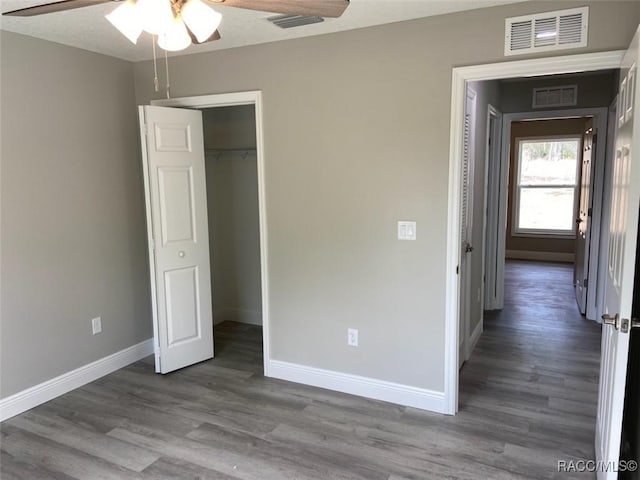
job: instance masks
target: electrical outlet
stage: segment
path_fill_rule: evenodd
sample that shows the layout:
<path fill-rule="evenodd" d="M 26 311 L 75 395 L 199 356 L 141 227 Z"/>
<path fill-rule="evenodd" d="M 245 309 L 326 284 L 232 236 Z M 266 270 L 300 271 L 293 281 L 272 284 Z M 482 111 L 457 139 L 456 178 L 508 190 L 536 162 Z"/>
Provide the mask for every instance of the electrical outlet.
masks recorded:
<path fill-rule="evenodd" d="M 352 346 L 357 347 L 358 345 L 358 329 L 348 328 L 347 342 L 349 346 Z"/>
<path fill-rule="evenodd" d="M 96 317 L 91 320 L 92 328 L 92 334 L 95 335 L 101 333 L 102 330 L 101 317 Z"/>

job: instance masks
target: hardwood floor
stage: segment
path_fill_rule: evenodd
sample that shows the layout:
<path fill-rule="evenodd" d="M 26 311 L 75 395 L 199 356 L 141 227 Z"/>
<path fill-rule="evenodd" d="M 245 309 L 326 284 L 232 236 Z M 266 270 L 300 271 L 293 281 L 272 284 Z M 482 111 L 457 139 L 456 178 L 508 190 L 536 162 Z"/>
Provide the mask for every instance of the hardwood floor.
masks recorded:
<path fill-rule="evenodd" d="M 1 430 L 1 479 L 267 479 L 361 479 L 365 480 L 572 478 L 557 471 L 557 460 L 592 459 L 599 355 L 599 326 L 580 317 L 572 297 L 571 271 L 561 265 L 509 263 L 507 273 L 508 302 L 503 312 L 486 316 L 485 331 L 470 361 L 461 369 L 460 414 L 450 417 L 262 377 L 261 328 L 227 322 L 216 327 L 216 358 L 165 376 L 154 374 L 151 359 L 141 361 L 3 423 Z M 575 478 L 593 478 L 582 473 Z"/>

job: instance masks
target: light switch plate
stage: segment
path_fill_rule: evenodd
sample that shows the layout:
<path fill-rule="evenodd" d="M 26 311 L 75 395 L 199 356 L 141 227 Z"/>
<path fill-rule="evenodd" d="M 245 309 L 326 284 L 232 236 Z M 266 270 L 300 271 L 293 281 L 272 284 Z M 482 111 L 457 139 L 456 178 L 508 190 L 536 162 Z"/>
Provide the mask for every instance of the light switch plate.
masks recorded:
<path fill-rule="evenodd" d="M 350 328 L 348 328 L 347 340 L 347 344 L 350 346 L 357 347 L 358 345 L 358 329 Z"/>
<path fill-rule="evenodd" d="M 398 240 L 416 240 L 416 221 L 398 221 Z"/>
<path fill-rule="evenodd" d="M 96 317 L 91 320 L 92 326 L 92 334 L 95 335 L 101 333 L 102 331 L 101 317 Z"/>

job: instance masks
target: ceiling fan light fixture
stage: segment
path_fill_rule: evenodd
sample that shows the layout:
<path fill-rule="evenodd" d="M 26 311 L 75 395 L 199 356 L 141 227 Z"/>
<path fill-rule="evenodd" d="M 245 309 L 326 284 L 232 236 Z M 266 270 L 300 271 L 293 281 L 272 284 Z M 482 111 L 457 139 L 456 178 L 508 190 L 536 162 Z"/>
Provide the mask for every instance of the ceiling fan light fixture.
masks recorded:
<path fill-rule="evenodd" d="M 105 18 L 130 41 L 134 44 L 136 44 L 139 37 L 143 30 L 140 21 L 137 9 L 136 4 L 133 0 L 126 0 L 112 12 L 109 14 L 105 15 Z"/>
<path fill-rule="evenodd" d="M 174 21 L 174 17 L 170 0 L 137 0 L 136 7 L 138 18 L 140 19 L 143 30 L 153 35 L 160 35 L 172 28 L 172 24 Z"/>
<path fill-rule="evenodd" d="M 169 51 L 179 51 L 187 48 L 192 43 L 186 27 L 180 16 L 177 16 L 172 22 L 168 29 L 158 37 L 158 46 L 163 49 Z"/>
<path fill-rule="evenodd" d="M 194 35 L 199 43 L 206 42 L 217 29 L 221 23 L 222 15 L 203 3 L 199 0 L 189 0 L 181 7 L 181 14 L 184 21 L 188 28 Z"/>

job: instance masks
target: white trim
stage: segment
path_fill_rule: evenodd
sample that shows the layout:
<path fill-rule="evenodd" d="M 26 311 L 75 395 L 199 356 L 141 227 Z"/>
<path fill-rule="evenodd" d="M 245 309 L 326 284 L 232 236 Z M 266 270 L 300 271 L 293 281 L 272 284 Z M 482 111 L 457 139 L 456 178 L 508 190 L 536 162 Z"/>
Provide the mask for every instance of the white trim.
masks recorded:
<path fill-rule="evenodd" d="M 465 114 L 469 116 L 469 126 L 467 152 L 467 185 L 462 187 L 467 189 L 466 196 L 467 200 L 466 207 L 466 231 L 462 232 L 463 250 L 468 246 L 473 246 L 474 203 L 475 195 L 476 134 L 477 124 L 477 92 L 467 85 L 467 93 L 465 107 Z M 473 262 L 469 255 L 465 255 L 464 286 L 461 290 L 461 310 L 464 314 L 460 326 L 462 337 L 459 347 L 460 351 L 458 359 L 459 369 L 468 358 L 470 331 L 472 295 L 472 268 Z"/>
<path fill-rule="evenodd" d="M 560 262 L 565 263 L 572 263 L 575 261 L 575 257 L 574 253 L 556 252 L 533 251 L 517 250 L 506 250 L 506 259 L 514 259 L 538 261 Z"/>
<path fill-rule="evenodd" d="M 446 413 L 444 398 L 444 393 L 361 376 L 327 370 L 280 361 L 272 360 L 270 368 L 271 376 L 275 378 L 350 394 L 440 413 Z"/>
<path fill-rule="evenodd" d="M 262 315 L 261 311 L 239 308 L 222 308 L 216 309 L 213 313 L 214 319 L 214 324 L 219 324 L 225 321 L 230 321 L 254 325 L 262 325 Z"/>
<path fill-rule="evenodd" d="M 609 51 L 586 54 L 559 56 L 453 68 L 452 73 L 452 95 L 451 99 L 448 202 L 445 313 L 445 366 L 444 399 L 446 413 L 455 414 L 458 406 L 458 378 L 459 374 L 457 366 L 458 344 L 459 284 L 456 270 L 460 260 L 460 200 L 461 186 L 460 169 L 466 82 L 568 73 L 619 68 L 625 51 Z"/>
<path fill-rule="evenodd" d="M 265 181 L 265 169 L 263 119 L 262 95 L 261 91 L 238 92 L 188 97 L 151 101 L 151 105 L 172 107 L 195 108 L 209 108 L 240 105 L 255 105 L 257 170 L 258 178 L 259 220 L 261 265 L 262 322 L 263 335 L 264 376 L 270 376 L 269 366 L 270 358 L 269 297 L 267 221 Z"/>
<path fill-rule="evenodd" d="M 596 305 L 595 318 L 598 323 L 602 323 L 602 316 L 605 312 L 605 287 L 608 274 L 609 229 L 611 212 L 613 164 L 616 150 L 615 145 L 615 138 L 617 130 L 618 120 L 617 112 L 618 106 L 618 94 L 607 111 L 607 115 L 608 119 L 605 143 L 606 152 L 602 175 L 603 181 L 603 186 L 601 199 L 600 224 L 598 239 L 599 244 L 598 247 L 603 254 L 599 256 L 598 263 L 597 296 L 595 300 Z"/>
<path fill-rule="evenodd" d="M 493 310 L 497 309 L 495 292 L 496 284 L 496 267 L 497 263 L 496 254 L 497 249 L 498 223 L 497 212 L 495 208 L 488 208 L 488 205 L 495 205 L 499 203 L 498 199 L 500 180 L 499 172 L 501 160 L 502 118 L 502 113 L 493 106 L 489 104 L 487 119 L 487 154 L 485 164 L 485 191 L 483 208 L 485 219 L 483 227 L 483 245 L 482 254 L 483 276 L 483 290 L 482 294 L 483 302 L 482 309 Z M 490 137 L 492 125 L 495 127 L 494 136 Z M 489 146 L 489 138 L 493 140 Z"/>
<path fill-rule="evenodd" d="M 156 373 L 160 373 L 160 344 L 158 328 L 157 289 L 156 283 L 155 258 L 155 244 L 153 230 L 153 218 L 151 212 L 151 199 L 148 156 L 148 149 L 146 144 L 148 135 L 147 128 L 145 110 L 143 106 L 138 106 L 138 112 L 140 133 L 142 164 L 143 162 L 143 180 L 145 196 L 145 206 L 148 248 L 150 285 L 152 317 L 154 357 L 154 367 Z"/>
<path fill-rule="evenodd" d="M 245 91 L 243 92 L 234 92 L 228 93 L 197 96 L 183 97 L 168 99 L 151 100 L 151 105 L 158 106 L 172 107 L 193 108 L 201 109 L 202 108 L 246 105 L 255 104 L 261 96 L 261 91 Z"/>
<path fill-rule="evenodd" d="M 152 338 L 73 370 L 0 400 L 0 421 L 6 420 L 66 393 L 80 387 L 153 354 L 153 340 Z"/>

